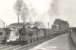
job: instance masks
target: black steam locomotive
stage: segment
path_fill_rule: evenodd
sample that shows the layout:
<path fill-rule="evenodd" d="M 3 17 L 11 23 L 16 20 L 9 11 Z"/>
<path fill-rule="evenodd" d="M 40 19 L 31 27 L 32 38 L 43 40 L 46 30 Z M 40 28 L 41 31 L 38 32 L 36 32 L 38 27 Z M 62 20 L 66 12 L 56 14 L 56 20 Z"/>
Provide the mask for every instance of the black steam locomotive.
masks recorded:
<path fill-rule="evenodd" d="M 2 30 L 4 31 L 1 36 L 2 38 L 0 39 L 2 39 L 1 42 L 3 44 L 26 44 L 34 42 L 41 39 L 45 37 L 46 31 L 45 33 L 45 29 L 39 29 L 35 27 L 33 28 L 23 28 L 25 27 L 19 29 L 13 30 L 13 31 L 8 28 L 6 30 L 6 28 Z M 4 36 L 2 36 L 2 35 L 3 35 Z"/>

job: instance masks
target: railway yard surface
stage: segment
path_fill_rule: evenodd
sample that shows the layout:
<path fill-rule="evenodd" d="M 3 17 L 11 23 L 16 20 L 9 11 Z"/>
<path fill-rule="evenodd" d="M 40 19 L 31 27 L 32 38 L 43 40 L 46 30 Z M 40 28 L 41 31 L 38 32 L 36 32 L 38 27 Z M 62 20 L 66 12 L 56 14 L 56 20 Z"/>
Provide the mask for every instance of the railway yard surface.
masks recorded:
<path fill-rule="evenodd" d="M 6 45 L 0 44 L 0 50 L 28 50 L 36 46 L 37 45 L 38 45 L 46 41 L 55 37 L 55 36 L 59 36 L 57 35 L 51 35 L 53 36 L 48 36 L 48 37 L 34 42 L 32 43 L 30 43 L 26 45 L 12 45 L 4 44 Z"/>

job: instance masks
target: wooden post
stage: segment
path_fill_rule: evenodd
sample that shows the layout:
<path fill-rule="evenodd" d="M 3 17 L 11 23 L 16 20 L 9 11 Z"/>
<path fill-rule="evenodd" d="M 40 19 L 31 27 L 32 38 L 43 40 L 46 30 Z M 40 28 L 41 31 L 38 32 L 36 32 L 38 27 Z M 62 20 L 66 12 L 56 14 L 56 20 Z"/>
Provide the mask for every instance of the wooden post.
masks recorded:
<path fill-rule="evenodd" d="M 18 18 L 18 25 L 20 21 L 19 22 L 19 14 L 17 20 Z"/>

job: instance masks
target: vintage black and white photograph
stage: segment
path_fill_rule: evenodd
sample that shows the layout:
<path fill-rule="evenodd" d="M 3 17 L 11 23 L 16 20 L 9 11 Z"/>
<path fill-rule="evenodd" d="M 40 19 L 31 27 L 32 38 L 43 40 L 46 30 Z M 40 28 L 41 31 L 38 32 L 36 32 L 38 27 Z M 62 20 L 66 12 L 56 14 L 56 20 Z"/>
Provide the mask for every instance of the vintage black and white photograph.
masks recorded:
<path fill-rule="evenodd" d="M 0 50 L 76 50 L 76 0 L 0 0 Z"/>

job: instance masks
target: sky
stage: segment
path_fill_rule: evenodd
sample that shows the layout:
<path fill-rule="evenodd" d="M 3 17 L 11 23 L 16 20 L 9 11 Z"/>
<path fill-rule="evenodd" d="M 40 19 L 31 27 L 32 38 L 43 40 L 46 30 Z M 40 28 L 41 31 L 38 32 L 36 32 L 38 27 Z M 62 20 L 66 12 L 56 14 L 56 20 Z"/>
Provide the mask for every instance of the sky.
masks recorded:
<path fill-rule="evenodd" d="M 52 2 L 55 0 L 24 0 L 24 2 L 25 2 L 27 6 L 30 11 L 30 14 L 28 18 L 27 19 L 28 22 L 31 17 L 32 22 L 37 21 L 39 21 L 43 22 L 47 27 L 49 26 L 47 26 L 49 21 L 50 25 L 51 26 L 56 18 L 59 18 L 65 20 L 69 22 L 70 26 L 75 27 L 76 27 L 76 23 L 75 25 L 76 21 L 75 23 L 76 17 L 76 13 L 75 15 L 76 11 L 76 1 L 74 0 L 58 0 L 58 6 L 57 4 L 58 11 L 58 15 L 53 16 L 49 15 L 51 14 L 47 12 L 49 11 L 53 11 L 52 10 L 50 5 L 54 3 Z M 16 23 L 17 21 L 17 16 L 14 9 L 14 5 L 16 1 L 17 0 L 0 0 L 0 19 L 2 20 L 8 25 L 12 23 Z M 32 12 L 32 7 L 34 10 L 34 12 Z M 21 22 L 22 22 L 21 18 L 20 21 Z"/>

